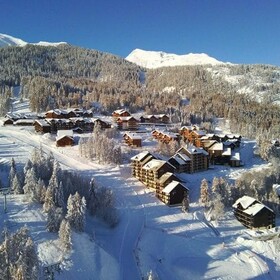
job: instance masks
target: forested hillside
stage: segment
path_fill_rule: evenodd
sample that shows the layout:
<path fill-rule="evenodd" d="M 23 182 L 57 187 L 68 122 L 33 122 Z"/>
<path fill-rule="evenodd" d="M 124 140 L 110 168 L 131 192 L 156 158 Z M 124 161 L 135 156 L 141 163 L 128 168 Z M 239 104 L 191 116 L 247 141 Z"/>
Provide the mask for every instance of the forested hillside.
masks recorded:
<path fill-rule="evenodd" d="M 28 98 L 32 110 L 39 112 L 55 108 L 80 107 L 90 108 L 93 103 L 99 103 L 101 109 L 105 114 L 109 114 L 118 107 L 125 107 L 132 112 L 143 110 L 148 114 L 169 113 L 173 120 L 182 124 L 202 123 L 210 125 L 215 117 L 224 117 L 230 119 L 231 127 L 233 131 L 265 141 L 279 137 L 280 129 L 279 125 L 280 119 L 279 107 L 280 93 L 280 71 L 279 67 L 264 65 L 234 65 L 230 64 L 216 65 L 204 65 L 165 67 L 154 69 L 144 69 L 117 56 L 94 50 L 85 49 L 64 44 L 56 47 L 51 47 L 28 45 L 24 47 L 10 47 L 0 48 L 0 112 L 3 116 L 10 108 L 10 101 L 13 95 L 14 87 L 20 86 L 22 98 Z"/>

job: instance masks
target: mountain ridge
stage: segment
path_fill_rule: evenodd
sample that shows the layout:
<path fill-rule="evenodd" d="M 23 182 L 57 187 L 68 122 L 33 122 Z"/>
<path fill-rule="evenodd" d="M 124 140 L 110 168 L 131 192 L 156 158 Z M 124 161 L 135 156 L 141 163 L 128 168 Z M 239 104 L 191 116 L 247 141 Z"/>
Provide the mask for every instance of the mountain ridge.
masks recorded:
<path fill-rule="evenodd" d="M 149 69 L 153 69 L 161 67 L 176 66 L 199 65 L 218 65 L 229 64 L 231 63 L 226 63 L 218 60 L 204 53 L 191 53 L 183 55 L 179 55 L 165 52 L 161 51 L 148 51 L 137 48 L 130 53 L 125 59 L 129 61 L 134 63 L 138 65 Z"/>
<path fill-rule="evenodd" d="M 37 43 L 29 43 L 21 39 L 6 34 L 0 33 L 0 47 L 15 46 L 19 46 L 23 47 L 29 44 L 33 45 L 46 46 L 56 46 L 64 44 L 69 44 L 66 42 L 52 42 L 40 41 Z"/>

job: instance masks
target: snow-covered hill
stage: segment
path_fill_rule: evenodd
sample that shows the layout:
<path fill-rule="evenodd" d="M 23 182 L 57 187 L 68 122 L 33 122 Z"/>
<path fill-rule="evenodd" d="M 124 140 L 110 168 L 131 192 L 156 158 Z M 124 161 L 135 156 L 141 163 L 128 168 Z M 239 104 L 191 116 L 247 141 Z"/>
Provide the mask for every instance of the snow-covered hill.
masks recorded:
<path fill-rule="evenodd" d="M 9 35 L 0 33 L 0 47 L 13 46 L 24 46 L 28 44 L 44 46 L 57 46 L 63 44 L 68 44 L 65 42 L 57 42 L 53 43 L 41 41 L 37 43 L 29 43 L 22 40 Z"/>
<path fill-rule="evenodd" d="M 180 55 L 162 52 L 156 51 L 147 51 L 139 49 L 135 49 L 125 59 L 136 64 L 143 67 L 150 68 L 157 68 L 167 66 L 172 66 L 195 65 L 201 65 L 212 64 L 210 65 L 224 64 L 224 62 L 219 61 L 211 57 L 204 53 L 198 54 L 191 53 L 184 55 Z"/>

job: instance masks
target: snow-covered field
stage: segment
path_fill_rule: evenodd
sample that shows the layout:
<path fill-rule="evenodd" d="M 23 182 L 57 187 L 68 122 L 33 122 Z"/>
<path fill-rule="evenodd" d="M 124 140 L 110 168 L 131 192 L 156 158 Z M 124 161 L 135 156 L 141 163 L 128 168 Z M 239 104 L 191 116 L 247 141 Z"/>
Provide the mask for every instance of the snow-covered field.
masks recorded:
<path fill-rule="evenodd" d="M 9 195 L 7 199 L 8 205 L 8 213 L 3 212 L 3 196 L 0 196 L 0 231 L 5 225 L 12 231 L 27 223 L 37 247 L 40 260 L 43 266 L 50 265 L 62 261 L 62 272 L 55 275 L 55 279 L 141 279 L 151 270 L 162 280 L 179 279 L 279 279 L 280 271 L 280 255 L 274 240 L 261 241 L 236 221 L 230 209 L 228 209 L 223 219 L 214 225 L 205 220 L 202 207 L 197 202 L 201 180 L 205 178 L 211 182 L 213 177 L 222 176 L 232 180 L 249 168 L 265 168 L 266 164 L 253 154 L 254 141 L 243 141 L 241 149 L 242 159 L 245 164 L 243 168 L 238 169 L 222 166 L 215 166 L 210 170 L 191 175 L 186 173 L 183 177 L 190 190 L 191 205 L 189 213 L 183 213 L 179 207 L 169 208 L 159 201 L 154 195 L 135 179 L 131 177 L 128 163 L 118 167 L 101 165 L 87 160 L 80 157 L 77 146 L 66 148 L 57 148 L 52 139 L 34 133 L 32 128 L 28 129 L 10 126 L 4 127 L 0 125 L 0 171 L 1 179 L 5 182 L 8 170 L 4 167 L 13 157 L 18 165 L 23 165 L 30 156 L 32 149 L 41 145 L 46 153 L 52 152 L 63 168 L 72 170 L 89 177 L 94 176 L 98 184 L 112 189 L 115 193 L 117 206 L 121 219 L 119 225 L 113 229 L 109 228 L 101 222 L 94 218 L 88 216 L 85 233 L 73 233 L 73 250 L 68 256 L 64 256 L 59 247 L 57 234 L 47 232 L 45 228 L 47 218 L 38 204 L 28 204 L 23 195 Z"/>

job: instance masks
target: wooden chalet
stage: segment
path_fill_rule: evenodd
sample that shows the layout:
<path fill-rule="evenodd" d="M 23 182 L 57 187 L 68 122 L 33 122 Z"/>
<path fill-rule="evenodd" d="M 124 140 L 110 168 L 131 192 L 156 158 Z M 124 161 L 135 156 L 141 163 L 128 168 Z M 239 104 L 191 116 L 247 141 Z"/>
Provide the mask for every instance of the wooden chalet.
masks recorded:
<path fill-rule="evenodd" d="M 104 121 L 98 118 L 91 118 L 92 122 L 93 122 L 94 126 L 99 125 L 102 130 L 104 129 L 111 128 L 112 126 L 110 122 Z"/>
<path fill-rule="evenodd" d="M 179 141 L 179 134 L 177 133 L 168 132 L 164 132 L 159 130 L 153 130 L 152 133 L 152 137 L 158 141 L 161 142 L 168 144 L 169 143 L 172 141 Z"/>
<path fill-rule="evenodd" d="M 175 169 L 171 164 L 164 160 L 152 159 L 142 167 L 142 177 L 141 181 L 149 188 L 156 189 L 157 185 L 157 181 L 164 173 L 169 172 L 173 173 Z"/>
<path fill-rule="evenodd" d="M 51 127 L 49 123 L 46 121 L 41 119 L 39 120 L 35 120 L 34 125 L 34 127 L 36 132 L 45 133 L 50 133 L 51 131 Z"/>
<path fill-rule="evenodd" d="M 45 113 L 45 118 L 54 119 L 60 118 L 64 118 L 63 114 L 62 114 L 61 110 L 57 109 L 53 110 L 50 110 Z"/>
<path fill-rule="evenodd" d="M 209 168 L 209 154 L 204 149 L 190 145 L 189 146 L 185 145 L 185 146 L 180 148 L 177 152 L 178 153 L 187 155 L 190 160 L 191 161 L 188 161 L 189 166 L 188 167 L 188 173 L 193 173 L 206 170 Z"/>
<path fill-rule="evenodd" d="M 232 155 L 231 154 L 230 161 L 230 166 L 235 167 L 240 167 L 242 162 L 241 161 L 240 157 L 240 153 L 236 152 Z"/>
<path fill-rule="evenodd" d="M 252 229 L 271 228 L 275 228 L 275 214 L 272 209 L 271 209 L 255 199 L 251 197 L 247 196 L 243 196 L 236 201 L 233 206 L 234 210 L 234 214 L 238 221 L 239 221 L 246 227 Z"/>
<path fill-rule="evenodd" d="M 190 163 L 191 159 L 185 154 L 181 153 L 176 153 L 176 154 L 168 159 L 168 161 L 171 165 L 175 167 L 175 172 L 180 173 L 185 173 L 183 172 L 190 173 Z"/>
<path fill-rule="evenodd" d="M 33 126 L 34 122 L 34 120 L 32 119 L 19 119 L 15 121 L 14 120 L 13 125 L 20 126 Z"/>
<path fill-rule="evenodd" d="M 57 133 L 56 142 L 56 146 L 59 147 L 71 146 L 74 145 L 73 131 L 71 130 L 59 130 Z"/>
<path fill-rule="evenodd" d="M 130 145 L 128 146 L 141 147 L 142 145 L 142 137 L 134 133 L 125 133 L 123 137 L 124 140 L 126 144 Z"/>
<path fill-rule="evenodd" d="M 161 138 L 160 141 L 164 143 L 168 144 L 172 141 L 177 141 L 178 143 L 179 139 L 179 135 L 177 133 L 173 133 L 169 132 L 168 133 L 164 133 Z"/>
<path fill-rule="evenodd" d="M 182 137 L 184 141 L 187 141 L 197 147 L 202 147 L 202 140 L 205 140 L 206 133 L 204 130 L 200 130 L 198 126 L 194 125 L 192 126 L 184 126 L 180 128 L 179 132 Z"/>
<path fill-rule="evenodd" d="M 180 182 L 176 181 L 172 181 L 163 189 L 160 195 L 157 195 L 158 198 L 167 205 L 171 206 L 181 204 L 185 196 L 188 194 L 189 190 L 189 189 Z"/>
<path fill-rule="evenodd" d="M 166 172 L 157 180 L 156 185 L 156 193 L 161 193 L 164 188 L 170 183 L 173 181 L 176 181 L 181 182 L 181 181 L 174 173 L 170 172 Z"/>
<path fill-rule="evenodd" d="M 13 125 L 14 121 L 13 119 L 7 118 L 5 119 L 4 119 L 3 123 L 4 127 L 6 125 Z"/>
<path fill-rule="evenodd" d="M 155 115 L 155 116 L 158 120 L 158 122 L 167 124 L 168 123 L 170 122 L 170 118 L 165 114 L 158 114 L 160 115 Z"/>
<path fill-rule="evenodd" d="M 92 118 L 93 116 L 93 112 L 90 110 L 86 110 L 82 112 L 82 116 L 85 118 Z"/>
<path fill-rule="evenodd" d="M 143 166 L 147 163 L 153 159 L 156 159 L 156 157 L 151 154 L 151 153 L 147 151 L 144 151 L 136 155 L 131 158 L 132 174 L 132 175 L 138 179 L 138 180 L 143 181 L 144 176 L 143 175 Z"/>
<path fill-rule="evenodd" d="M 207 139 L 203 137 L 202 140 L 201 145 L 202 143 L 202 148 L 208 152 L 209 152 L 209 148 L 213 146 L 214 144 L 218 143 L 220 143 L 215 140 Z"/>
<path fill-rule="evenodd" d="M 116 122 L 118 118 L 121 117 L 127 117 L 131 116 L 130 112 L 124 109 L 117 109 L 119 110 L 115 110 L 112 114 L 113 119 L 114 119 Z"/>
<path fill-rule="evenodd" d="M 160 139 L 161 139 L 161 138 L 163 134 L 163 132 L 159 130 L 153 130 L 152 133 L 152 137 L 157 140 Z"/>
<path fill-rule="evenodd" d="M 139 121 L 133 117 L 131 116 L 127 116 L 129 117 L 118 117 L 117 120 L 117 125 L 118 129 L 123 130 L 136 130 L 138 129 L 138 125 Z"/>
<path fill-rule="evenodd" d="M 145 115 L 140 117 L 140 122 L 143 123 L 158 123 L 159 121 L 159 119 L 154 115 Z"/>

